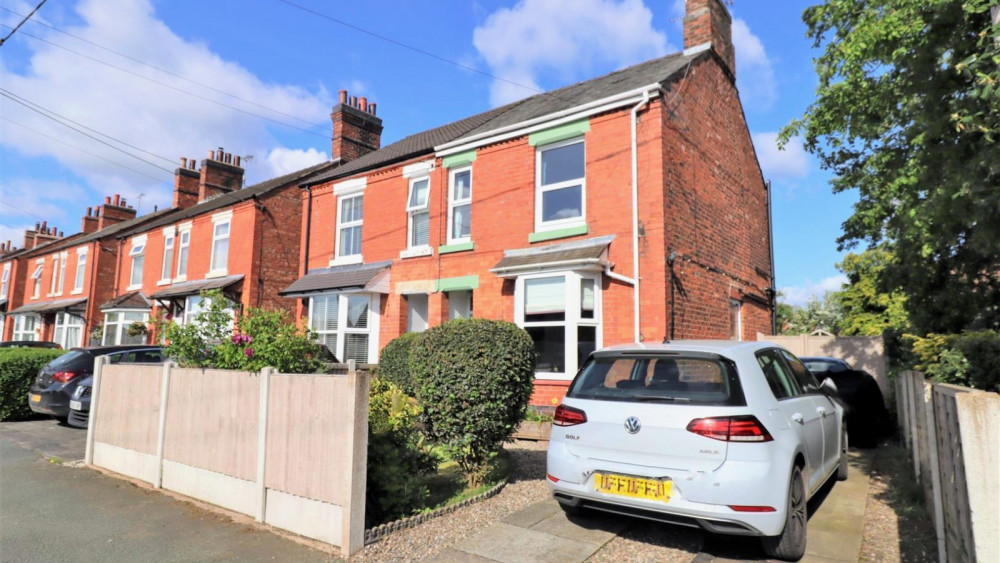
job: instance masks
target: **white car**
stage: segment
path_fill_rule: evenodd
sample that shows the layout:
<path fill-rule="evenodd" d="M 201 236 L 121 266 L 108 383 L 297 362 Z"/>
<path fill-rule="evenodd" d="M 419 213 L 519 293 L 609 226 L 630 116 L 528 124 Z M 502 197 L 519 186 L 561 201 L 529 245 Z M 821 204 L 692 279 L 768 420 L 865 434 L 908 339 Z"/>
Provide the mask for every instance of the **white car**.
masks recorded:
<path fill-rule="evenodd" d="M 784 349 L 765 342 L 679 341 L 671 343 L 622 345 L 594 352 L 580 371 L 555 414 L 547 458 L 547 479 L 556 499 L 568 513 L 591 509 L 701 528 L 715 533 L 760 536 L 768 556 L 796 560 L 805 553 L 808 499 L 835 473 L 841 481 L 847 477 L 847 438 L 843 407 L 833 399 L 834 385 L 821 386 L 800 361 Z"/>

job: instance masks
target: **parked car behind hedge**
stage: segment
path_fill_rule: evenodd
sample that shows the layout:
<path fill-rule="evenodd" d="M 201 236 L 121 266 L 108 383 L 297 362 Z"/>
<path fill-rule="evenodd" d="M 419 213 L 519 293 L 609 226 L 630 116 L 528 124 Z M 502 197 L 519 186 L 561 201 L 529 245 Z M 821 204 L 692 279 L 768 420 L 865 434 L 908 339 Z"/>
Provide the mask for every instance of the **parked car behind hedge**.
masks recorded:
<path fill-rule="evenodd" d="M 24 348 L 19 347 L 0 349 L 0 421 L 23 420 L 33 415 L 25 399 L 31 385 L 41 368 L 56 358 L 64 354 L 65 350 L 44 348 Z"/>

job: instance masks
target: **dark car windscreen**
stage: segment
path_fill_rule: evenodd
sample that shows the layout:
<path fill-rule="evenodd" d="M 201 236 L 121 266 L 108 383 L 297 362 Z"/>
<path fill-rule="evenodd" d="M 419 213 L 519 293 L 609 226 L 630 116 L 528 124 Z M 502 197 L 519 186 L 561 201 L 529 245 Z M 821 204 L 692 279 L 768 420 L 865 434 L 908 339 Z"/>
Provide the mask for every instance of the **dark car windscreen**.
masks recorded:
<path fill-rule="evenodd" d="M 735 365 L 730 361 L 716 356 L 658 355 L 610 355 L 592 357 L 581 370 L 568 391 L 567 396 L 573 398 L 636 402 L 659 402 L 684 404 L 737 406 L 746 404 L 739 383 Z"/>
<path fill-rule="evenodd" d="M 93 361 L 93 355 L 84 350 L 72 350 L 59 357 L 48 364 L 47 368 L 57 369 L 78 368 L 87 365 L 92 365 Z"/>

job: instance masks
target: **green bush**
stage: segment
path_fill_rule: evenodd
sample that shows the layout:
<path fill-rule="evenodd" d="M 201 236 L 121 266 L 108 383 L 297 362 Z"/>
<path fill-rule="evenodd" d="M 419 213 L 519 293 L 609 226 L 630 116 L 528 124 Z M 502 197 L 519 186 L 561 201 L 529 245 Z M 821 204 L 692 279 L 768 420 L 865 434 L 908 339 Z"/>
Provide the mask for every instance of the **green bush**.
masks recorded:
<path fill-rule="evenodd" d="M 424 481 L 424 476 L 434 471 L 437 462 L 424 445 L 416 426 L 419 409 L 400 388 L 379 378 L 372 378 L 369 399 L 369 423 L 365 525 L 369 527 L 407 516 L 425 507 L 429 496 L 429 490 Z"/>
<path fill-rule="evenodd" d="M 378 377 L 399 386 L 405 393 L 411 396 L 416 396 L 416 386 L 411 375 L 410 362 L 410 353 L 414 342 L 421 337 L 423 333 L 415 332 L 405 333 L 389 342 L 381 351 L 377 371 Z"/>
<path fill-rule="evenodd" d="M 38 374 L 39 370 L 54 359 L 65 353 L 65 350 L 55 349 L 27 348 L 5 348 L 0 350 L 0 421 L 24 420 L 33 414 L 28 405 L 28 395 L 31 384 Z"/>
<path fill-rule="evenodd" d="M 532 340 L 524 330 L 509 322 L 480 319 L 458 319 L 427 330 L 414 344 L 411 354 L 411 366 L 417 387 L 417 397 L 422 408 L 421 419 L 428 437 L 441 445 L 463 470 L 470 486 L 480 486 L 492 459 L 504 442 L 509 440 L 523 419 L 532 391 L 536 356 Z"/>
<path fill-rule="evenodd" d="M 929 334 L 925 338 L 909 335 L 904 338 L 910 344 L 915 360 L 912 367 L 923 372 L 936 381 L 966 386 L 989 391 L 1000 391 L 1000 332 L 985 330 L 953 334 Z"/>

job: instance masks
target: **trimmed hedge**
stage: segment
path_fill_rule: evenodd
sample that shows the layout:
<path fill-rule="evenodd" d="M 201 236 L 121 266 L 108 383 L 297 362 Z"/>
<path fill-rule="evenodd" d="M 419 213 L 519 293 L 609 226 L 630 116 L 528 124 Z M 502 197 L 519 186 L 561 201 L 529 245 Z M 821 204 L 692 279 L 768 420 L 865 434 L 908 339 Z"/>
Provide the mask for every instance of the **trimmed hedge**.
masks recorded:
<path fill-rule="evenodd" d="M 378 377 L 399 386 L 408 396 L 416 396 L 416 384 L 412 378 L 410 364 L 410 354 L 414 342 L 421 337 L 423 333 L 415 332 L 405 333 L 389 342 L 381 351 L 377 371 Z"/>
<path fill-rule="evenodd" d="M 470 486 L 480 486 L 489 466 L 489 461 L 512 436 L 523 419 L 532 393 L 536 355 L 532 339 L 524 330 L 512 323 L 483 319 L 458 319 L 427 330 L 413 345 L 410 360 L 413 377 L 417 385 L 417 397 L 422 409 L 421 417 L 426 435 L 444 448 L 465 472 Z"/>
<path fill-rule="evenodd" d="M 0 350 L 0 421 L 23 420 L 33 415 L 28 405 L 28 395 L 31 384 L 43 367 L 67 351 L 59 349 L 29 348 L 5 348 Z"/>

